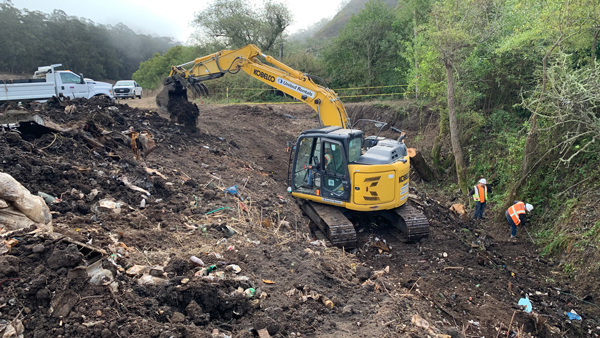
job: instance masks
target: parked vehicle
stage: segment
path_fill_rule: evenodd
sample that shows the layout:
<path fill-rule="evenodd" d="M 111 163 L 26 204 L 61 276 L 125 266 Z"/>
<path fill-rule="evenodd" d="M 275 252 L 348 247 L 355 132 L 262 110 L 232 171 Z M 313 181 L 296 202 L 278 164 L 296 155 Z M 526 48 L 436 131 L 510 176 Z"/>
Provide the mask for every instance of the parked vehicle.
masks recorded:
<path fill-rule="evenodd" d="M 49 66 L 39 67 L 31 79 L 22 79 L 0 80 L 0 101 L 45 101 L 55 96 L 63 96 L 71 98 L 90 98 L 96 96 L 106 96 L 114 99 L 111 84 L 98 81 L 86 81 L 82 74 L 78 75 L 68 70 L 56 70 L 62 64 L 56 64 Z"/>
<path fill-rule="evenodd" d="M 121 80 L 116 83 L 113 88 L 113 91 L 116 98 L 130 98 L 134 99 L 137 98 L 141 99 L 143 94 L 143 90 L 141 86 L 135 81 L 131 80 Z"/>

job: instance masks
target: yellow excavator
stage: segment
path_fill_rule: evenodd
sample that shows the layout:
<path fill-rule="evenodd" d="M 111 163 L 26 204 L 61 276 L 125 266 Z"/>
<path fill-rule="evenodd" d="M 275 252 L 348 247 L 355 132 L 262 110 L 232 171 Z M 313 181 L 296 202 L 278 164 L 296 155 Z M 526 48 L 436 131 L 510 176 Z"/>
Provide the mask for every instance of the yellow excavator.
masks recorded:
<path fill-rule="evenodd" d="M 178 66 L 172 66 L 169 76 L 164 80 L 165 88 L 157 97 L 157 105 L 168 110 L 172 100 L 187 99 L 187 89 L 197 95 L 208 95 L 208 89 L 202 82 L 224 76 L 228 73 L 235 74 L 241 70 L 253 77 L 311 106 L 317 112 L 321 127 L 301 132 L 293 149 L 288 189 L 294 197 L 300 199 L 302 209 L 335 246 L 350 248 L 356 246 L 356 231 L 350 219 L 359 219 L 365 216 L 382 218 L 401 231 L 405 241 L 416 241 L 429 235 L 429 223 L 422 212 L 408 204 L 410 164 L 406 146 L 403 141 L 404 133 L 397 139 L 388 139 L 379 136 L 386 123 L 363 119 L 351 124 L 342 103 L 335 92 L 314 82 L 313 77 L 293 69 L 272 57 L 264 54 L 254 44 L 235 50 L 223 50 Z M 365 129 L 368 124 L 378 131 L 376 135 L 365 137 Z M 270 65 L 260 62 L 259 56 L 264 58 Z"/>

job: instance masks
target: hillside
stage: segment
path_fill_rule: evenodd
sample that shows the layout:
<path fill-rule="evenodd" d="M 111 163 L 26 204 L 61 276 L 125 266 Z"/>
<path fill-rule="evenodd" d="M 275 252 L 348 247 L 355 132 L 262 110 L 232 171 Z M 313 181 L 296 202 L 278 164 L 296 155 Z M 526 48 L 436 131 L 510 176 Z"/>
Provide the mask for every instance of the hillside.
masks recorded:
<path fill-rule="evenodd" d="M 340 31 L 348 21 L 352 15 L 357 14 L 360 10 L 364 9 L 366 4 L 370 0 L 352 0 L 339 12 L 338 12 L 330 22 L 314 34 L 314 38 L 329 38 L 337 36 Z M 398 3 L 398 0 L 381 0 L 385 3 L 391 8 L 395 8 Z"/>

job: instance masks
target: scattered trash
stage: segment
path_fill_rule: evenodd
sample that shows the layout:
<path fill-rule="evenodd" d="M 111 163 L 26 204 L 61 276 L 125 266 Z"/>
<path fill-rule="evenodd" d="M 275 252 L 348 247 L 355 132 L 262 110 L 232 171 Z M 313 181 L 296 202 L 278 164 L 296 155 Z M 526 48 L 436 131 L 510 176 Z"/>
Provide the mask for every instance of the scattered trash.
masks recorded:
<path fill-rule="evenodd" d="M 373 280 L 383 276 L 386 274 L 388 274 L 390 269 L 387 265 L 385 269 L 376 271 L 372 273 L 370 279 L 374 279 Z"/>
<path fill-rule="evenodd" d="M 18 240 L 13 238 L 14 239 L 6 240 L 1 240 L 0 243 L 0 255 L 2 255 L 9 254 L 12 248 L 13 247 L 17 245 L 19 241 Z"/>
<path fill-rule="evenodd" d="M 100 192 L 96 189 L 93 189 L 87 196 L 87 200 L 89 201 L 93 201 L 98 194 Z"/>
<path fill-rule="evenodd" d="M 0 224 L 8 226 L 2 230 L 9 231 L 23 229 L 35 223 L 39 223 L 47 225 L 51 227 L 51 222 L 52 218 L 48 207 L 42 197 L 32 195 L 31 193 L 10 175 L 4 173 L 0 173 L 0 198 L 3 202 L 0 211 Z M 51 228 L 47 229 L 51 232 Z"/>
<path fill-rule="evenodd" d="M 380 240 L 375 241 L 377 242 L 371 244 L 371 247 L 376 248 L 382 251 L 389 252 L 390 250 L 386 244 Z"/>
<path fill-rule="evenodd" d="M 150 275 L 151 274 L 145 274 L 138 280 L 138 284 L 141 285 L 164 285 L 168 283 L 168 279 L 163 278 Z"/>
<path fill-rule="evenodd" d="M 146 199 L 144 198 L 143 197 L 140 203 L 140 209 L 144 209 L 146 206 Z"/>
<path fill-rule="evenodd" d="M 247 242 L 257 245 L 260 245 L 261 242 L 258 240 L 254 240 L 246 239 Z"/>
<path fill-rule="evenodd" d="M 60 199 L 46 193 L 39 191 L 38 191 L 37 195 L 43 198 L 46 203 L 48 204 L 58 202 L 60 202 Z"/>
<path fill-rule="evenodd" d="M 262 279 L 263 283 L 268 284 L 275 284 L 275 283 L 274 281 Z"/>
<path fill-rule="evenodd" d="M 111 271 L 106 269 L 102 268 L 102 260 L 99 260 L 86 268 L 87 275 L 90 277 L 90 283 L 94 285 L 108 285 L 113 282 L 113 275 Z"/>
<path fill-rule="evenodd" d="M 145 168 L 146 172 L 153 175 L 156 175 L 166 180 L 168 178 L 162 174 L 158 171 L 154 169 L 149 168 Z"/>
<path fill-rule="evenodd" d="M 430 326 L 430 324 L 418 314 L 414 314 L 411 319 L 411 323 L 416 326 L 422 328 L 426 330 L 428 330 Z"/>
<path fill-rule="evenodd" d="M 227 265 L 226 268 L 233 270 L 234 273 L 237 274 L 241 272 L 241 268 L 237 265 L 233 264 L 229 265 Z"/>
<path fill-rule="evenodd" d="M 321 246 L 325 247 L 327 246 L 324 240 L 314 240 L 316 241 L 311 241 L 310 244 L 316 246 Z"/>
<path fill-rule="evenodd" d="M 526 295 L 526 298 L 521 298 L 518 303 L 519 306 L 523 306 L 525 307 L 524 310 L 525 312 L 530 313 L 532 310 L 532 305 L 530 301 Z"/>
<path fill-rule="evenodd" d="M 193 265 L 200 267 L 201 267 L 205 265 L 203 261 L 199 258 L 195 256 L 191 256 L 190 259 Z"/>
<path fill-rule="evenodd" d="M 259 338 L 271 338 L 270 334 L 269 334 L 267 329 L 266 328 L 257 331 Z"/>
<path fill-rule="evenodd" d="M 333 309 L 334 305 L 334 303 L 328 298 L 322 295 L 321 296 L 321 300 L 324 305 L 330 309 Z"/>
<path fill-rule="evenodd" d="M 180 281 L 181 283 L 182 284 L 186 284 L 191 280 L 188 278 L 184 278 Z"/>
<path fill-rule="evenodd" d="M 222 210 L 226 210 L 227 209 L 231 210 L 233 208 L 227 207 L 220 207 L 222 208 L 215 209 L 209 212 L 205 213 L 205 215 L 211 214 L 218 211 Z"/>
<path fill-rule="evenodd" d="M 10 322 L 4 320 L 0 320 L 0 334 L 2 334 L 2 338 L 24 338 L 24 326 L 20 319 L 15 319 Z"/>
<path fill-rule="evenodd" d="M 238 195 L 237 186 L 237 185 L 230 187 L 224 190 L 224 193 L 234 195 Z"/>
<path fill-rule="evenodd" d="M 256 291 L 254 288 L 247 288 L 249 289 L 244 290 L 244 294 L 248 296 L 248 298 L 251 298 L 255 295 Z"/>
<path fill-rule="evenodd" d="M 113 211 L 111 212 L 117 215 L 121 213 L 121 207 L 123 203 L 108 199 L 103 199 L 98 202 L 98 205 L 94 207 L 94 211 L 97 213 L 104 213 L 109 211 Z"/>
<path fill-rule="evenodd" d="M 227 237 L 228 238 L 234 236 L 236 232 L 230 226 L 226 225 L 222 228 L 222 229 L 224 233 L 225 237 Z"/>
<path fill-rule="evenodd" d="M 123 176 L 122 175 L 121 180 L 128 188 L 129 188 L 133 190 L 141 192 L 148 196 L 152 195 L 146 190 L 141 188 L 134 185 L 129 182 L 127 177 Z"/>
<path fill-rule="evenodd" d="M 567 315 L 570 320 L 574 320 L 581 321 L 582 319 L 583 318 L 574 311 L 576 310 L 572 310 L 569 312 L 567 312 Z"/>
<path fill-rule="evenodd" d="M 467 322 L 475 326 L 479 326 L 480 325 L 479 321 L 476 321 L 470 320 Z"/>

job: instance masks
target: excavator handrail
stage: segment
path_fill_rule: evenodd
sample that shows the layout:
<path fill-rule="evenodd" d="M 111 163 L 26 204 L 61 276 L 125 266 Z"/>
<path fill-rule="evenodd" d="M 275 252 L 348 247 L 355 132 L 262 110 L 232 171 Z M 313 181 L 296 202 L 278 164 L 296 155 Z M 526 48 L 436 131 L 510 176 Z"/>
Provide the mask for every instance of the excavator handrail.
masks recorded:
<path fill-rule="evenodd" d="M 236 50 L 224 50 L 198 58 L 194 60 L 171 68 L 170 76 L 178 75 L 182 78 L 196 82 L 203 81 L 219 77 L 227 73 L 236 73 L 242 70 L 251 76 L 291 96 L 308 104 L 318 113 L 320 124 L 324 126 L 339 126 L 345 129 L 351 126 L 345 109 L 335 91 L 317 84 L 308 76 L 290 67 L 269 55 L 262 53 L 259 48 L 254 45 L 248 45 Z M 257 57 L 262 56 L 272 66 L 262 63 Z M 184 68 L 193 64 L 193 67 Z"/>

